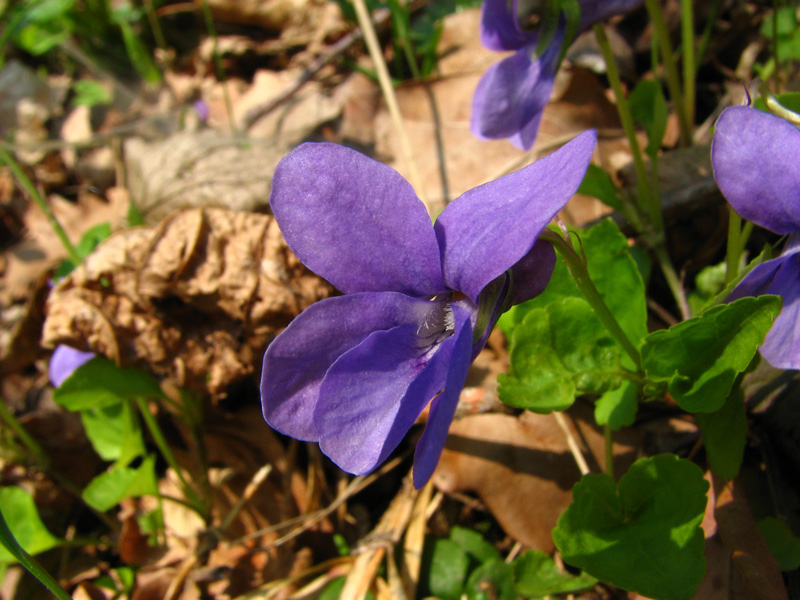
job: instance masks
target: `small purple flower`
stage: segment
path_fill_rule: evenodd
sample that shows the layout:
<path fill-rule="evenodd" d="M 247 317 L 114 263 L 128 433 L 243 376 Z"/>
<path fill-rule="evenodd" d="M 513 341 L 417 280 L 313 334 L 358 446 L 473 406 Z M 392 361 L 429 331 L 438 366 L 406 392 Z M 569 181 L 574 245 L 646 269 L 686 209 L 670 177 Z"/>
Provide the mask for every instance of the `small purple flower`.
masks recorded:
<path fill-rule="evenodd" d="M 364 475 L 384 461 L 400 442 L 432 398 L 429 420 L 415 452 L 414 481 L 420 488 L 434 472 L 471 362 L 484 344 L 502 309 L 536 296 L 545 288 L 556 258 L 550 245 L 537 242 L 538 235 L 578 188 L 597 140 L 594 132 L 585 132 L 556 152 L 523 169 L 469 191 L 450 204 L 433 224 L 409 183 L 394 170 L 351 149 L 331 144 L 302 144 L 280 161 L 273 178 L 270 205 L 287 243 L 304 264 L 345 293 L 307 307 L 271 344 L 264 355 L 261 385 L 262 408 L 266 420 L 274 429 L 300 440 L 318 442 L 322 451 L 344 470 Z"/>
<path fill-rule="evenodd" d="M 96 356 L 96 354 L 89 352 L 84 352 L 63 344 L 56 347 L 50 359 L 49 368 L 50 380 L 53 386 L 57 388 L 78 368 Z"/>
<path fill-rule="evenodd" d="M 517 51 L 489 68 L 480 81 L 473 96 L 471 126 L 472 133 L 482 139 L 510 138 L 511 143 L 522 150 L 533 146 L 538 130 L 543 110 L 551 95 L 566 28 L 563 21 L 545 50 L 537 57 L 536 52 L 540 32 L 538 28 L 527 29 L 520 23 L 532 16 L 527 13 L 542 9 L 543 2 L 519 0 L 485 0 L 483 4 L 480 35 L 484 47 L 496 51 Z M 584 31 L 596 23 L 616 14 L 624 13 L 638 6 L 642 0 L 579 0 L 581 13 L 579 31 Z"/>
<path fill-rule="evenodd" d="M 712 163 L 717 184 L 732 207 L 742 217 L 779 234 L 790 234 L 781 256 L 758 265 L 739 283 L 727 300 L 732 301 L 742 297 L 768 294 L 782 296 L 782 309 L 760 349 L 762 356 L 775 367 L 787 369 L 800 369 L 800 130 L 785 120 L 750 107 L 737 106 L 726 108 L 717 121 L 712 148 Z"/>

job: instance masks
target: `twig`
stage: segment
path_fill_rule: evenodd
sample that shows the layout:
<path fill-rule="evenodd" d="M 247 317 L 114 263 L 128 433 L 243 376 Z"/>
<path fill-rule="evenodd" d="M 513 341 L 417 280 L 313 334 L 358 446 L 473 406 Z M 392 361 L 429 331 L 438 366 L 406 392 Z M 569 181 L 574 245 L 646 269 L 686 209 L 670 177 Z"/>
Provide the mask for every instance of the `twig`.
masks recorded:
<path fill-rule="evenodd" d="M 565 418 L 561 412 L 554 412 L 553 415 L 559 427 L 565 435 L 569 449 L 582 475 L 589 474 L 590 470 L 577 442 L 568 425 Z"/>
<path fill-rule="evenodd" d="M 428 209 L 430 215 L 431 208 L 426 199 L 424 186 L 413 158 L 414 154 L 411 144 L 404 126 L 403 120 L 388 70 L 378 40 L 377 36 L 364 0 L 352 0 L 361 27 L 364 33 L 365 42 L 376 69 L 380 86 L 396 131 L 400 145 L 409 173 L 409 179 L 417 194 Z"/>

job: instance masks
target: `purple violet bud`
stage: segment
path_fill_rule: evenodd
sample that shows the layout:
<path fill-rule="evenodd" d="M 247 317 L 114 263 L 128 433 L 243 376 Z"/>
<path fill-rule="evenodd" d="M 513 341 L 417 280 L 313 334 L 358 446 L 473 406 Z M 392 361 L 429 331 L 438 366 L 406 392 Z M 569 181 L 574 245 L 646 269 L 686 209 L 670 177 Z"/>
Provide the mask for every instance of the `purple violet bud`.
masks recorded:
<path fill-rule="evenodd" d="M 344 470 L 358 475 L 372 471 L 391 454 L 432 399 L 430 415 L 414 457 L 414 485 L 424 486 L 435 469 L 471 363 L 484 344 L 505 303 L 519 303 L 539 294 L 548 282 L 556 260 L 553 248 L 536 241 L 541 232 L 578 189 L 597 141 L 595 132 L 585 132 L 556 152 L 520 170 L 466 192 L 445 208 L 432 227 L 428 213 L 408 182 L 393 169 L 346 147 L 325 143 L 300 145 L 280 161 L 273 178 L 270 205 L 289 247 L 308 268 L 327 279 L 345 295 L 319 301 L 302 312 L 267 348 L 263 362 L 261 396 L 265 420 L 276 430 L 300 440 L 318 442 L 322 451 Z"/>

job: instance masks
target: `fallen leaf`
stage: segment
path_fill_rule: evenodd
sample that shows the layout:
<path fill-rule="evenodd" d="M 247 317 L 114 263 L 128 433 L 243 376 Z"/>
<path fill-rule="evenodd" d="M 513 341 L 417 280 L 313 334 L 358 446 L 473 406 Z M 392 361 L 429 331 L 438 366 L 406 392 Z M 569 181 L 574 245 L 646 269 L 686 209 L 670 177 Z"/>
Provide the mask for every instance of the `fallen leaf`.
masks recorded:
<path fill-rule="evenodd" d="M 554 548 L 551 532 L 561 514 L 570 503 L 572 486 L 581 476 L 563 433 L 552 415 L 539 415 L 527 412 L 518 417 L 500 414 L 472 415 L 453 422 L 441 459 L 432 479 L 436 487 L 445 492 L 475 491 L 509 536 L 532 548 L 552 552 Z M 571 411 L 570 427 L 592 471 L 598 473 L 604 452 L 603 431 L 592 425 L 591 407 L 576 403 Z M 636 429 L 620 432 L 615 445 L 615 473 L 621 474 L 634 462 L 641 435 Z"/>
<path fill-rule="evenodd" d="M 331 294 L 333 288 L 309 272 L 288 249 L 272 216 L 210 208 L 182 210 L 172 214 L 154 228 L 138 228 L 116 234 L 100 245 L 80 266 L 54 288 L 49 297 L 42 344 L 49 347 L 64 343 L 109 357 L 122 366 L 138 366 L 167 377 L 169 383 L 220 398 L 231 386 L 258 373 L 264 349 L 272 338 L 308 305 Z"/>

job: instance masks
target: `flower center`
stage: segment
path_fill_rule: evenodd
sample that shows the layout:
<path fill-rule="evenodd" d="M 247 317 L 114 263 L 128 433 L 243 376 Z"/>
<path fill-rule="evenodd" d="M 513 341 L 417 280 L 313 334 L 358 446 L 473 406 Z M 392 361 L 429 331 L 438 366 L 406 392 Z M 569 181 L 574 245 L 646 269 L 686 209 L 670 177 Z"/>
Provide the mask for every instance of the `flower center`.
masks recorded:
<path fill-rule="evenodd" d="M 435 346 L 454 333 L 455 327 L 453 311 L 449 297 L 445 300 L 434 297 L 431 303 L 431 307 L 422 318 L 417 329 L 417 343 L 420 348 L 429 348 Z"/>

